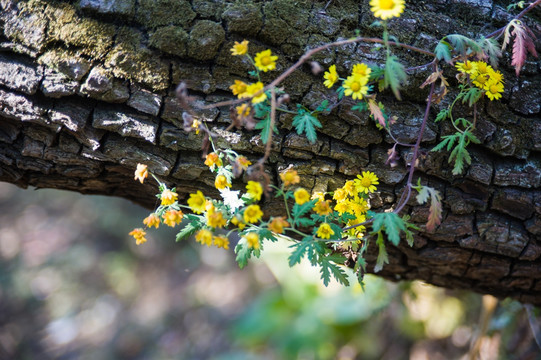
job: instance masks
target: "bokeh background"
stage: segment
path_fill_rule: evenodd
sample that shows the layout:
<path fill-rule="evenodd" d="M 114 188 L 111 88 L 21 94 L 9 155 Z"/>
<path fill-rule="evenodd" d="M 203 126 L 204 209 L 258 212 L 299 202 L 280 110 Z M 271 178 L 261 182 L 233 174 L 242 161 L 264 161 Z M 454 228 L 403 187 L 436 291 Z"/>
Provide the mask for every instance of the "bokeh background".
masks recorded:
<path fill-rule="evenodd" d="M 148 242 L 138 247 L 127 234 L 148 215 L 148 211 L 125 200 L 46 189 L 20 189 L 10 184 L 0 183 L 0 359 L 214 359 L 218 360 L 279 359 L 413 359 L 417 360 L 470 359 L 471 347 L 478 347 L 480 359 L 541 359 L 539 347 L 535 344 L 525 310 L 521 304 L 508 300 L 500 301 L 491 316 L 483 316 L 483 296 L 465 291 L 451 291 L 416 282 L 391 283 L 372 276 L 367 277 L 365 292 L 357 284 L 346 288 L 333 283 L 326 289 L 319 279 L 317 270 L 304 263 L 290 270 L 287 264 L 288 244 L 279 242 L 265 248 L 264 255 L 241 271 L 235 264 L 232 244 L 229 251 L 201 246 L 193 241 L 174 243 L 175 231 L 164 226 L 149 232 Z"/>

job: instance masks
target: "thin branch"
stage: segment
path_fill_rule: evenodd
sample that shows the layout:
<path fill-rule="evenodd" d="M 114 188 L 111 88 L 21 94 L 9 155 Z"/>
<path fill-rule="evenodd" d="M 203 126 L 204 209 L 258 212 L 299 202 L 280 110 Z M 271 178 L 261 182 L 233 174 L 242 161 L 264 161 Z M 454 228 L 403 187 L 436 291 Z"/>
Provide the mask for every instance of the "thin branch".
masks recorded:
<path fill-rule="evenodd" d="M 525 9 L 520 12 L 514 19 L 517 20 L 521 19 L 524 16 L 529 12 L 535 7 L 541 4 L 541 0 L 538 0 L 533 3 L 532 3 Z M 503 27 L 486 36 L 487 39 L 490 38 L 499 36 L 505 29 L 507 25 Z"/>

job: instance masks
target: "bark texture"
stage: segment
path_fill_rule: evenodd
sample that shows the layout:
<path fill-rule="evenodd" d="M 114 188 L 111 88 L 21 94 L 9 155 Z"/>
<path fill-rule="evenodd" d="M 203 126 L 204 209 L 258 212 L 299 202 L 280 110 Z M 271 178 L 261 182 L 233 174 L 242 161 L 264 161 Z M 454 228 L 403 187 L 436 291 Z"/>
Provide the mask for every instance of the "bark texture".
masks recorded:
<path fill-rule="evenodd" d="M 132 180 L 136 164 L 141 161 L 183 196 L 198 189 L 211 195 L 214 179 L 201 160 L 201 136 L 182 131 L 182 110 L 173 92 L 178 82 L 185 81 L 201 105 L 231 98 L 229 87 L 235 79 L 244 79 L 251 65 L 228 52 L 234 41 L 249 39 L 251 54 L 269 47 L 280 56 L 278 71 L 285 69 L 309 48 L 352 35 L 357 28 L 366 36 L 379 36 L 379 30 L 369 27 L 373 21 L 367 1 L 333 0 L 325 10 L 326 1 L 298 0 L 239 1 L 211 0 L 127 0 L 31 1 L 0 0 L 0 180 L 23 186 L 47 187 L 123 197 L 150 208 L 154 205 L 156 188 L 150 180 L 144 186 Z M 505 55 L 501 65 L 506 77 L 506 89 L 502 102 L 481 102 L 476 134 L 483 144 L 470 146 L 473 161 L 462 176 L 452 176 L 446 153 L 429 153 L 442 134 L 450 132 L 449 126 L 430 123 L 423 138 L 424 151 L 417 175 L 444 195 L 444 220 L 434 233 L 419 231 L 413 248 L 388 246 L 391 263 L 378 274 L 393 280 L 418 279 L 449 288 L 458 287 L 541 305 L 541 164 L 540 81 L 539 62 L 529 60 L 518 80 Z M 393 142 L 367 116 L 351 110 L 352 102 L 344 100 L 319 119 L 324 123 L 314 146 L 291 131 L 291 117 L 282 116 L 267 170 L 276 181 L 277 171 L 293 164 L 302 176 L 302 185 L 318 191 L 335 189 L 362 170 L 372 170 L 381 178 L 380 194 L 371 200 L 374 208 L 390 207 L 397 199 L 405 183 L 409 150 L 401 148 L 401 163 L 393 169 L 385 165 L 387 151 Z M 442 36 L 456 32 L 472 37 L 489 33 L 513 18 L 497 2 L 469 0 L 410 1 L 403 16 L 390 22 L 390 30 L 403 42 L 431 50 Z M 398 103 L 391 97 L 380 96 L 388 112 L 398 118 L 392 133 L 403 142 L 414 142 L 421 122 L 427 92 L 418 87 L 430 73 L 423 69 L 414 72 L 402 93 L 405 101 Z M 213 109 L 199 113 L 219 135 L 218 145 L 229 146 L 255 161 L 264 151 L 257 133 L 224 131 L 229 121 L 229 109 Z M 336 104 L 338 99 L 322 85 L 321 76 L 312 75 L 307 65 L 283 83 L 293 100 L 311 107 L 326 97 Z M 341 74 L 347 73 L 356 61 L 380 62 L 384 55 L 375 45 L 359 44 L 317 54 L 316 59 L 325 67 L 336 63 Z M 408 68 L 431 60 L 396 50 Z M 420 224 L 426 221 L 427 208 L 414 205 L 405 210 Z M 536 9 L 528 21 L 535 30 Z M 447 66 L 446 75 L 452 80 L 455 72 Z M 433 108 L 432 120 L 437 112 L 446 102 Z M 471 116 L 469 108 L 462 108 L 462 115 Z M 268 72 L 264 81 L 276 76 Z M 374 248 L 369 258 L 376 260 Z"/>

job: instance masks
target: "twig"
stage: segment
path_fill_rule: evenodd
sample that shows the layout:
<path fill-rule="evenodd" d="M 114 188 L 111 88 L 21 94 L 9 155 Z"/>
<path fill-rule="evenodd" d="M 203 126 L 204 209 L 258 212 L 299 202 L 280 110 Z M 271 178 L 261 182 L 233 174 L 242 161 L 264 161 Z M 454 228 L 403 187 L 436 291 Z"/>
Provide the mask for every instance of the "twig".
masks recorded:
<path fill-rule="evenodd" d="M 535 7 L 541 4 L 541 0 L 538 0 L 533 3 L 532 3 L 525 9 L 520 12 L 514 19 L 516 20 L 520 19 L 533 9 Z M 504 31 L 507 26 L 507 25 L 503 27 L 486 36 L 487 39 L 490 38 L 498 36 Z"/>

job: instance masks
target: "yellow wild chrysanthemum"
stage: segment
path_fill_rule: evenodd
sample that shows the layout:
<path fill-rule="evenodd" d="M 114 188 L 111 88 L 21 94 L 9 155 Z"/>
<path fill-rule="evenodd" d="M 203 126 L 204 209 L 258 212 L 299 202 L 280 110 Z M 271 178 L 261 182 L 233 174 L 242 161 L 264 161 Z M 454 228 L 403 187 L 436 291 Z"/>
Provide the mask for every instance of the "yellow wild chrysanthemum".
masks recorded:
<path fill-rule="evenodd" d="M 190 196 L 187 202 L 191 210 L 195 213 L 200 214 L 204 212 L 205 210 L 206 205 L 206 201 L 205 197 L 201 191 L 197 191 L 197 193 L 195 194 L 190 194 Z"/>
<path fill-rule="evenodd" d="M 358 193 L 359 192 L 370 193 L 375 191 L 376 189 L 377 188 L 373 185 L 378 185 L 379 183 L 377 176 L 373 173 L 368 171 L 363 171 L 361 177 L 361 175 L 357 175 L 357 179 L 355 179 L 355 185 Z"/>
<path fill-rule="evenodd" d="M 491 80 L 485 84 L 485 93 L 487 96 L 491 101 L 500 99 L 502 96 L 502 92 L 504 91 L 504 87 L 503 83 Z"/>
<path fill-rule="evenodd" d="M 232 84 L 229 88 L 232 90 L 233 94 L 233 95 L 237 95 L 240 99 L 244 95 L 247 89 L 248 85 L 242 81 L 238 80 L 235 80 L 233 86 Z"/>
<path fill-rule="evenodd" d="M 341 215 L 346 212 L 348 212 L 352 213 L 354 211 L 350 210 L 351 205 L 349 201 L 342 201 L 340 202 L 339 202 L 335 205 L 334 210 L 336 211 Z"/>
<path fill-rule="evenodd" d="M 350 180 L 347 180 L 342 189 L 346 192 L 346 194 L 350 196 L 354 196 L 357 195 L 358 192 L 355 185 L 354 181 Z"/>
<path fill-rule="evenodd" d="M 248 181 L 246 187 L 248 195 L 254 199 L 254 200 L 259 201 L 263 192 L 263 189 L 260 183 L 255 181 Z"/>
<path fill-rule="evenodd" d="M 367 95 L 368 91 L 368 86 L 366 86 L 368 79 L 367 77 L 362 77 L 358 75 L 351 75 L 344 81 L 343 86 L 345 90 L 344 93 L 347 96 L 351 96 L 355 100 L 359 99 L 360 100 Z"/>
<path fill-rule="evenodd" d="M 231 223 L 236 226 L 241 230 L 243 230 L 245 227 L 246 225 L 247 224 L 241 221 L 235 216 L 231 219 Z"/>
<path fill-rule="evenodd" d="M 144 179 L 148 177 L 148 172 L 147 165 L 138 163 L 136 168 L 134 180 L 139 180 L 142 185 L 144 181 Z"/>
<path fill-rule="evenodd" d="M 322 223 L 319 227 L 316 233 L 317 236 L 323 239 L 330 239 L 331 236 L 335 234 L 335 232 L 333 231 L 328 223 Z"/>
<path fill-rule="evenodd" d="M 212 243 L 212 232 L 206 229 L 201 229 L 203 230 L 199 230 L 195 235 L 195 238 L 197 242 L 201 243 L 202 245 L 204 244 L 210 247 Z"/>
<path fill-rule="evenodd" d="M 128 234 L 131 236 L 133 236 L 136 241 L 136 245 L 140 245 L 146 242 L 147 241 L 146 236 L 145 238 L 146 232 L 141 228 L 137 228 L 135 229 Z"/>
<path fill-rule="evenodd" d="M 247 40 L 243 40 L 243 41 L 239 43 L 240 42 L 235 41 L 235 43 L 233 46 L 230 50 L 234 56 L 244 55 L 246 54 L 248 50 L 248 46 L 249 42 Z"/>
<path fill-rule="evenodd" d="M 258 234 L 254 232 L 250 232 L 242 237 L 245 239 L 249 248 L 252 248 L 257 250 L 260 247 L 259 238 Z"/>
<path fill-rule="evenodd" d="M 287 170 L 287 171 L 280 173 L 280 177 L 285 186 L 296 184 L 300 182 L 300 178 L 296 170 Z"/>
<path fill-rule="evenodd" d="M 219 211 L 213 211 L 211 212 L 207 212 L 206 216 L 207 220 L 207 225 L 213 228 L 221 228 L 225 226 L 227 221 L 223 218 L 223 214 Z"/>
<path fill-rule="evenodd" d="M 167 206 L 171 205 L 177 201 L 178 195 L 178 194 L 168 189 L 165 189 L 161 194 L 161 205 L 166 206 Z"/>
<path fill-rule="evenodd" d="M 249 205 L 245 210 L 243 216 L 244 222 L 249 223 L 255 223 L 259 221 L 262 217 L 263 213 L 260 208 L 259 205 Z"/>
<path fill-rule="evenodd" d="M 160 224 L 160 217 L 153 213 L 151 214 L 143 220 L 144 225 L 145 225 L 150 228 L 153 227 L 158 228 Z"/>
<path fill-rule="evenodd" d="M 475 62 L 470 61 L 466 61 L 464 62 L 457 62 L 455 66 L 457 70 L 463 73 L 471 74 L 475 72 L 476 70 L 476 66 Z"/>
<path fill-rule="evenodd" d="M 313 210 L 318 214 L 324 216 L 328 215 L 333 212 L 328 201 L 319 201 L 314 205 Z"/>
<path fill-rule="evenodd" d="M 295 202 L 299 205 L 301 205 L 309 201 L 310 201 L 310 195 L 307 190 L 306 190 L 303 188 L 298 188 L 294 193 Z"/>
<path fill-rule="evenodd" d="M 371 10 L 375 17 L 385 20 L 395 17 L 400 17 L 400 16 L 404 10 L 405 6 L 405 0 L 371 0 L 370 2 Z"/>
<path fill-rule="evenodd" d="M 206 165 L 213 170 L 215 165 L 216 166 L 221 167 L 222 165 L 222 161 L 219 156 L 219 155 L 213 152 L 208 154 L 207 153 L 206 159 L 204 163 Z"/>
<path fill-rule="evenodd" d="M 371 69 L 366 64 L 362 63 L 358 63 L 354 65 L 352 71 L 352 75 L 358 75 L 362 77 L 366 77 L 368 82 L 369 75 L 370 77 Z"/>
<path fill-rule="evenodd" d="M 333 198 L 335 200 L 338 202 L 344 201 L 347 195 L 346 191 L 342 188 L 339 188 L 334 191 Z"/>
<path fill-rule="evenodd" d="M 268 49 L 261 52 L 257 53 L 254 59 L 255 66 L 260 70 L 264 72 L 266 72 L 270 70 L 274 70 L 276 67 L 276 61 L 278 58 L 278 56 L 273 56 L 271 51 L 272 50 Z"/>
<path fill-rule="evenodd" d="M 239 156 L 236 161 L 237 161 L 243 170 L 246 170 L 252 163 L 244 156 Z"/>
<path fill-rule="evenodd" d="M 251 107 L 247 104 L 245 103 L 240 105 L 235 108 L 236 110 L 237 115 L 241 117 L 247 117 L 249 116 L 251 111 Z"/>
<path fill-rule="evenodd" d="M 182 219 L 184 215 L 181 210 L 170 210 L 166 212 L 165 212 L 163 216 L 163 222 L 167 225 L 171 227 L 173 227 L 182 222 Z"/>
<path fill-rule="evenodd" d="M 258 82 L 253 84 L 248 85 L 246 91 L 241 95 L 239 95 L 239 98 L 242 98 L 253 97 L 251 101 L 254 105 L 255 104 L 262 102 L 266 100 L 267 96 L 263 90 L 264 86 L 262 82 Z"/>
<path fill-rule="evenodd" d="M 231 185 L 228 181 L 226 177 L 223 175 L 218 175 L 215 180 L 215 188 L 219 190 L 222 190 L 227 187 L 231 187 Z"/>
<path fill-rule="evenodd" d="M 289 225 L 290 224 L 286 221 L 284 217 L 277 217 L 272 219 L 272 220 L 268 225 L 268 229 L 278 234 L 282 234 L 284 231 L 284 227 L 288 227 Z"/>
<path fill-rule="evenodd" d="M 330 88 L 339 80 L 339 76 L 336 70 L 336 65 L 332 65 L 329 67 L 329 71 L 324 73 L 324 80 L 325 78 L 324 85 L 329 88 Z"/>
<path fill-rule="evenodd" d="M 219 248 L 223 248 L 226 250 L 230 249 L 229 248 L 229 241 L 227 237 L 223 236 L 217 236 L 213 238 L 213 242 L 215 246 Z"/>

